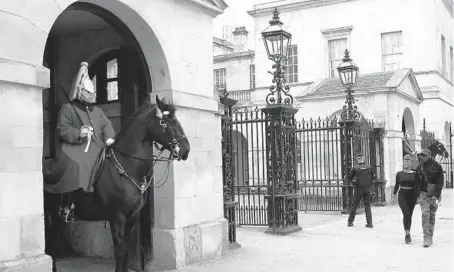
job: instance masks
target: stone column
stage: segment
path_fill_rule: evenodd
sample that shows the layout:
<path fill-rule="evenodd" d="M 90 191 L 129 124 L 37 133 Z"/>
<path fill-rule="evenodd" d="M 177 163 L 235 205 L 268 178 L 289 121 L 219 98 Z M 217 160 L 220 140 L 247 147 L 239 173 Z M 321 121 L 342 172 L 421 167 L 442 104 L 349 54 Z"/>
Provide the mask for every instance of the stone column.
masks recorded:
<path fill-rule="evenodd" d="M 25 63 L 1 59 L 0 65 L 0 194 L 0 270 L 46 272 L 51 271 L 52 263 L 51 258 L 44 254 L 45 243 L 44 236 L 42 163 L 43 131 L 42 89 L 48 87 L 50 78 L 47 68 L 33 66 Z"/>
<path fill-rule="evenodd" d="M 403 168 L 403 158 L 402 141 L 404 136 L 403 133 L 404 132 L 392 130 L 388 130 L 384 138 L 384 145 L 385 155 L 384 153 L 385 179 L 387 180 L 385 190 L 387 204 L 391 199 L 391 195 L 393 191 L 395 183 L 395 177 L 397 172 Z"/>
<path fill-rule="evenodd" d="M 161 187 L 155 188 L 154 206 L 155 220 L 153 232 L 153 266 L 158 269 L 174 269 L 213 257 L 220 256 L 224 245 L 228 242 L 227 221 L 224 216 L 222 170 L 221 129 L 221 119 L 218 113 L 218 102 L 212 98 L 174 91 L 152 92 L 152 101 L 155 101 L 154 94 L 171 102 L 177 107 L 177 116 L 190 142 L 191 150 L 187 161 L 177 161 L 170 164 L 168 176 L 165 172 L 165 164 L 161 163 L 155 167 L 155 183 L 167 176 L 167 180 Z"/>

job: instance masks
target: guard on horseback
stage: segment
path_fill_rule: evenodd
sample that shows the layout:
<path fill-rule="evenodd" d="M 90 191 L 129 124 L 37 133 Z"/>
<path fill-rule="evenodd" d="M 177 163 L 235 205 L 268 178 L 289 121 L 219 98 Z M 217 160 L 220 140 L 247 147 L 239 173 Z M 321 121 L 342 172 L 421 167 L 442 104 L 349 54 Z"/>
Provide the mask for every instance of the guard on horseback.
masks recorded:
<path fill-rule="evenodd" d="M 43 167 L 45 184 L 44 188 L 47 192 L 52 193 L 62 194 L 62 198 L 59 210 L 59 214 L 62 219 L 67 222 L 74 221 L 74 213 L 75 205 L 74 200 L 76 191 L 80 189 L 86 192 L 93 192 L 93 182 L 92 173 L 101 151 L 106 146 L 110 146 L 115 142 L 114 138 L 115 134 L 113 127 L 109 119 L 105 115 L 102 109 L 93 105 L 96 101 L 96 91 L 94 86 L 88 75 L 88 63 L 82 62 L 78 73 L 72 83 L 69 96 L 69 102 L 63 104 L 59 111 L 58 116 L 56 132 L 60 148 L 60 154 L 54 159 L 46 160 Z"/>

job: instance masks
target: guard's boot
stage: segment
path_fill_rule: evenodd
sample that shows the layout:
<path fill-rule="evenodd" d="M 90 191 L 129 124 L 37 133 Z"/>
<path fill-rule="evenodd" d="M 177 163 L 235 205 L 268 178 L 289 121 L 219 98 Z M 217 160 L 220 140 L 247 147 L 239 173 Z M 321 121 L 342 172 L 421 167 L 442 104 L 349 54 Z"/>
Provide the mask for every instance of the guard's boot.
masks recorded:
<path fill-rule="evenodd" d="M 369 223 L 364 226 L 368 228 L 373 228 L 373 224 L 369 224 Z"/>
<path fill-rule="evenodd" d="M 353 222 L 348 222 L 348 227 L 353 227 L 354 226 Z"/>

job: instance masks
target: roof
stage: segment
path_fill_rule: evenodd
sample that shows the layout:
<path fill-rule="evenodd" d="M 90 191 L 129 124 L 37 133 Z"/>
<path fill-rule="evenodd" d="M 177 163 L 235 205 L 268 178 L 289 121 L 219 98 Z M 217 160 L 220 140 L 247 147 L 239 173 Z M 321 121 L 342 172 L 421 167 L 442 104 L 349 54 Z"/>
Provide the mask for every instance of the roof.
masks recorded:
<path fill-rule="evenodd" d="M 366 89 L 387 88 L 388 86 L 386 85 L 393 75 L 394 75 L 395 71 L 391 71 L 387 72 L 383 72 L 370 74 L 359 75 L 358 80 L 358 85 L 353 90 L 359 89 L 366 90 Z M 321 82 L 319 86 L 306 95 L 306 97 L 321 96 L 336 95 L 345 93 L 345 88 L 341 85 L 340 78 L 334 78 L 326 79 Z"/>

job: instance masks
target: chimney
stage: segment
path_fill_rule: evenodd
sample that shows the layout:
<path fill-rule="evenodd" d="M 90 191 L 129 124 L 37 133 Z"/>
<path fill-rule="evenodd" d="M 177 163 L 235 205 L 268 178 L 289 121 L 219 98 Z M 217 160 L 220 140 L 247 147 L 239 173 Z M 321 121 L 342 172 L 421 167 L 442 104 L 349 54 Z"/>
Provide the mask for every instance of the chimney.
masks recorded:
<path fill-rule="evenodd" d="M 233 37 L 234 53 L 244 52 L 247 51 L 248 36 L 248 32 L 245 27 L 246 26 L 240 26 L 242 27 L 237 27 L 233 32 Z"/>

